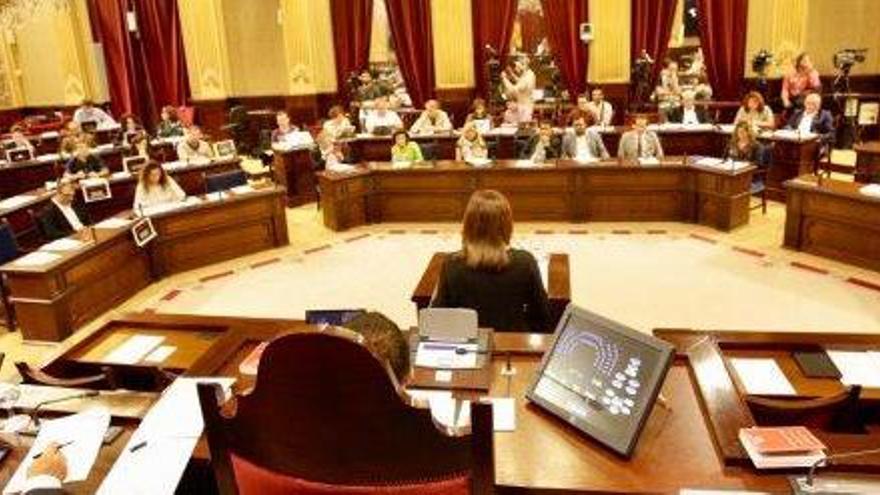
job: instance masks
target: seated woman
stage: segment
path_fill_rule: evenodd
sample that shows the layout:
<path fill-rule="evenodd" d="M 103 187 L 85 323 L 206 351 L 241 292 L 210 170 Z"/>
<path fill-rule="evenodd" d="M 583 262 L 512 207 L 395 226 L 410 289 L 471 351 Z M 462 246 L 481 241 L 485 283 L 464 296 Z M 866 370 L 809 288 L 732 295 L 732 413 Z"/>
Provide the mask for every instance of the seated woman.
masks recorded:
<path fill-rule="evenodd" d="M 35 153 L 35 148 L 32 142 L 25 136 L 24 127 L 18 124 L 16 124 L 11 127 L 9 137 L 5 140 L 3 144 L 6 149 L 29 149 L 31 153 Z"/>
<path fill-rule="evenodd" d="M 726 158 L 739 161 L 747 161 L 752 162 L 759 167 L 763 167 L 767 165 L 763 146 L 757 139 L 753 126 L 748 121 L 741 121 L 736 126 L 731 136 L 726 154 Z"/>
<path fill-rule="evenodd" d="M 316 138 L 317 149 L 315 151 L 315 162 L 318 169 L 330 168 L 345 161 L 345 155 L 341 148 L 332 137 L 331 134 L 325 131 L 321 131 Z"/>
<path fill-rule="evenodd" d="M 538 133 L 531 138 L 526 152 L 524 158 L 532 161 L 536 163 L 543 163 L 547 161 L 560 158 L 561 150 L 560 144 L 554 135 L 553 129 L 550 122 L 544 121 L 539 126 Z"/>
<path fill-rule="evenodd" d="M 187 197 L 185 193 L 172 177 L 168 175 L 159 163 L 155 161 L 149 161 L 141 171 L 135 193 L 133 208 L 136 211 L 165 204 L 183 201 Z"/>
<path fill-rule="evenodd" d="M 65 167 L 65 176 L 73 178 L 100 177 L 105 177 L 110 175 L 109 170 L 100 157 L 92 153 L 92 149 L 86 141 L 82 140 L 76 143 L 76 145 L 73 158 L 68 161 Z"/>
<path fill-rule="evenodd" d="M 409 140 L 408 134 L 404 131 L 396 131 L 393 136 L 394 144 L 391 149 L 392 162 L 410 162 L 423 161 L 423 156 L 420 148 L 418 144 Z"/>
<path fill-rule="evenodd" d="M 164 106 L 161 111 L 161 119 L 157 127 L 157 137 L 162 138 L 182 137 L 184 134 L 184 124 L 180 121 L 176 107 L 171 106 Z"/>
<path fill-rule="evenodd" d="M 147 134 L 135 115 L 131 114 L 125 114 L 121 120 L 121 127 L 118 136 L 118 142 L 124 145 L 131 145 L 134 140 L 141 136 Z"/>
<path fill-rule="evenodd" d="M 734 125 L 745 121 L 757 130 L 766 129 L 772 129 L 776 126 L 773 113 L 769 106 L 765 104 L 763 96 L 758 91 L 751 91 L 743 98 L 741 107 L 737 111 L 734 121 Z"/>
<path fill-rule="evenodd" d="M 339 105 L 335 105 L 329 109 L 328 118 L 323 124 L 322 129 L 331 139 L 335 141 L 345 137 L 354 136 L 355 132 L 355 128 L 347 116 L 343 107 Z"/>
<path fill-rule="evenodd" d="M 488 158 L 488 148 L 484 139 L 477 130 L 476 126 L 472 123 L 467 123 L 462 130 L 462 134 L 456 144 L 456 160 L 462 160 L 466 161 L 472 159 L 484 159 Z"/>
<path fill-rule="evenodd" d="M 492 120 L 487 108 L 485 100 L 481 98 L 476 98 L 471 105 L 471 111 L 466 118 L 466 123 L 474 122 L 477 127 L 483 132 L 484 132 L 492 128 Z"/>
<path fill-rule="evenodd" d="M 551 328 L 548 299 L 536 259 L 527 251 L 509 248 L 513 227 L 511 208 L 506 198 L 498 192 L 490 190 L 479 190 L 471 196 L 464 215 L 462 231 L 462 249 L 446 259 L 440 278 L 436 296 L 432 303 L 434 307 L 469 308 L 477 311 L 480 326 L 492 328 L 498 331 L 517 331 L 548 332 Z"/>
<path fill-rule="evenodd" d="M 138 156 L 149 157 L 150 147 L 149 137 L 145 134 L 140 134 L 131 138 L 129 144 L 131 148 L 129 152 L 129 156 Z"/>

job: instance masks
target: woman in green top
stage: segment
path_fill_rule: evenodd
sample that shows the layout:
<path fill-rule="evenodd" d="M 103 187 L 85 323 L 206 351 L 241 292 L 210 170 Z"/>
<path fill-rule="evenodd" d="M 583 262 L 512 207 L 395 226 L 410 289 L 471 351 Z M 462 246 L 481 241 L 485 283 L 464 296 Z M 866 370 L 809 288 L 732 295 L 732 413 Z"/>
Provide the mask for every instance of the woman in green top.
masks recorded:
<path fill-rule="evenodd" d="M 392 161 L 395 162 L 410 162 L 423 161 L 423 156 L 420 148 L 417 143 L 410 141 L 406 132 L 404 131 L 399 131 L 394 133 L 393 138 L 394 144 L 391 149 Z"/>

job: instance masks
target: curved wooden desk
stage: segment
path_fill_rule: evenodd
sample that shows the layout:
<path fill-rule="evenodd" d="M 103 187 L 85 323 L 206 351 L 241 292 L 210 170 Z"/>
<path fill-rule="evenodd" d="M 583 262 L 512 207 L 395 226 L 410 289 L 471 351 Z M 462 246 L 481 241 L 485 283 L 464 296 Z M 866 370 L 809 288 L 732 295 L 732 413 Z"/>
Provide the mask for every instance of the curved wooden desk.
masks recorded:
<path fill-rule="evenodd" d="M 25 339 L 60 341 L 70 335 L 74 330 L 121 303 L 158 278 L 263 250 L 288 244 L 283 188 L 275 187 L 242 194 L 230 193 L 227 199 L 200 202 L 176 210 L 150 216 L 158 237 L 144 248 L 139 248 L 135 243 L 129 227 L 89 229 L 76 235 L 85 244 L 70 251 L 57 252 L 61 257 L 50 263 L 38 265 L 23 265 L 13 262 L 0 267 L 0 272 L 6 279 L 11 301 L 15 307 L 19 327 Z M 121 217 L 129 217 L 131 213 L 121 213 Z"/>
<path fill-rule="evenodd" d="M 517 333 L 494 333 L 492 382 L 489 396 L 515 398 L 516 430 L 494 434 L 496 485 L 499 493 L 675 493 L 684 488 L 751 490 L 788 493 L 787 473 L 755 471 L 735 439 L 739 427 L 755 425 L 755 420 L 745 407 L 738 385 L 724 361 L 730 357 L 757 356 L 775 358 L 801 397 L 823 395 L 840 389 L 840 383 L 829 379 L 811 379 L 800 375 L 789 350 L 811 345 L 880 349 L 880 338 L 873 335 L 752 332 L 711 332 L 696 330 L 657 330 L 655 334 L 676 346 L 676 359 L 661 389 L 670 407 L 653 407 L 632 458 L 619 457 L 568 425 L 527 402 L 523 397 L 553 336 Z M 239 364 L 261 343 L 283 333 L 317 331 L 302 321 L 195 316 L 142 314 L 127 316 L 65 342 L 49 361 L 45 370 L 56 373 L 102 365 L 102 358 L 132 334 L 160 335 L 179 350 L 163 366 L 190 376 L 237 376 L 237 389 L 244 392 L 253 384 L 253 377 L 239 374 Z M 874 412 L 871 433 L 864 435 L 819 434 L 834 453 L 877 444 L 877 416 Z M 117 443 L 103 449 L 90 481 L 73 489 L 75 493 L 90 493 L 101 481 L 122 445 Z M 857 475 L 878 472 L 880 455 L 837 463 L 829 470 Z M 194 451 L 191 466 L 209 470 L 209 453 L 203 441 Z M 876 409 L 878 390 L 867 390 L 864 400 Z M 119 367 L 128 373 L 157 364 L 139 363 Z M 14 464 L 0 468 L 0 484 L 14 471 Z M 512 376 L 502 373 L 509 354 L 516 373 Z M 469 392 L 455 392 L 469 398 Z"/>
<path fill-rule="evenodd" d="M 874 141 L 857 144 L 854 147 L 857 157 L 855 176 L 855 181 L 865 183 L 880 182 L 880 141 Z"/>
<path fill-rule="evenodd" d="M 511 202 L 516 220 L 581 222 L 588 221 L 675 221 L 705 224 L 721 230 L 729 230 L 748 223 L 751 178 L 754 166 L 732 171 L 699 167 L 681 157 L 669 157 L 656 166 L 621 165 L 616 159 L 583 166 L 572 161 L 562 160 L 536 167 L 518 168 L 515 161 L 496 160 L 490 167 L 475 167 L 463 162 L 443 161 L 419 163 L 408 169 L 397 169 L 389 163 L 368 163 L 349 173 L 319 172 L 324 225 L 334 230 L 343 230 L 363 224 L 386 222 L 437 222 L 460 221 L 470 195 L 477 189 L 496 189 L 505 194 Z"/>

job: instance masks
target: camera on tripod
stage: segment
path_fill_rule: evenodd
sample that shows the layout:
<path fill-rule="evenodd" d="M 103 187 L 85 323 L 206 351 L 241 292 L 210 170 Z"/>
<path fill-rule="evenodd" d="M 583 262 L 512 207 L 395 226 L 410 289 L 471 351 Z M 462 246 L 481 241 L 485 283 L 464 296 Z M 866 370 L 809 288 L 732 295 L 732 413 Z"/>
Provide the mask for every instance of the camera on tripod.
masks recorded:
<path fill-rule="evenodd" d="M 853 66 L 858 63 L 863 63 L 866 59 L 867 48 L 859 49 L 846 48 L 835 53 L 832 60 L 835 67 L 840 71 L 846 73 L 850 72 Z"/>

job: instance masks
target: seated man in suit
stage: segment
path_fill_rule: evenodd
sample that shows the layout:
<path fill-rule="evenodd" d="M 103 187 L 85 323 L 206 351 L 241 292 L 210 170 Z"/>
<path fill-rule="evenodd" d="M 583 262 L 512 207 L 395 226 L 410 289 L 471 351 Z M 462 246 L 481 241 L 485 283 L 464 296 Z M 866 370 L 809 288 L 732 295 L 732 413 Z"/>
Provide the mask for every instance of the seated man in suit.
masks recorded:
<path fill-rule="evenodd" d="M 594 88 L 591 93 L 591 101 L 588 103 L 586 108 L 592 113 L 594 122 L 598 125 L 603 126 L 610 126 L 614 115 L 613 105 L 604 99 L 604 91 L 600 88 Z"/>
<path fill-rule="evenodd" d="M 795 112 L 787 123 L 786 128 L 797 130 L 803 134 L 819 134 L 823 140 L 830 140 L 835 132 L 833 118 L 830 112 L 821 108 L 822 103 L 820 94 L 812 91 L 804 98 L 804 108 Z"/>
<path fill-rule="evenodd" d="M 513 227 L 511 207 L 507 199 L 500 192 L 489 190 L 477 190 L 471 197 L 465 211 L 462 230 L 462 250 L 447 257 L 438 282 L 436 297 L 431 303 L 432 307 L 469 308 L 478 312 L 479 326 L 493 328 L 497 331 L 526 331 L 542 333 L 551 330 L 548 298 L 536 258 L 528 251 L 511 248 L 510 243 Z"/>
<path fill-rule="evenodd" d="M 78 178 L 95 177 L 107 177 L 110 173 L 108 168 L 99 157 L 92 152 L 92 149 L 85 140 L 80 140 L 75 145 L 74 156 L 66 163 L 64 177 Z"/>
<path fill-rule="evenodd" d="M 434 99 L 426 101 L 424 110 L 419 117 L 410 128 L 410 132 L 414 134 L 430 134 L 440 132 L 447 132 L 452 131 L 453 127 L 447 113 L 441 109 L 438 101 Z"/>
<path fill-rule="evenodd" d="M 399 115 L 394 111 L 389 109 L 390 104 L 388 97 L 384 96 L 375 100 L 375 107 L 367 113 L 364 126 L 367 133 L 374 134 L 390 135 L 395 131 L 403 129 L 403 123 Z"/>
<path fill-rule="evenodd" d="M 75 183 L 69 179 L 62 178 L 59 182 L 55 194 L 49 203 L 40 213 L 37 218 L 43 234 L 48 241 L 64 238 L 75 232 L 82 230 L 84 226 L 89 224 L 89 215 L 80 205 L 75 204 L 76 194 Z"/>
<path fill-rule="evenodd" d="M 538 131 L 530 140 L 527 151 L 524 158 L 532 161 L 536 163 L 543 163 L 547 161 L 560 158 L 560 145 L 553 131 L 551 124 L 547 121 L 542 121 L 539 126 Z"/>
<path fill-rule="evenodd" d="M 208 161 L 213 157 L 213 152 L 210 145 L 204 140 L 201 130 L 198 126 L 190 126 L 186 131 L 184 140 L 177 145 L 177 152 L 179 160 L 189 163 L 191 162 Z"/>
<path fill-rule="evenodd" d="M 96 107 L 92 101 L 88 99 L 84 99 L 82 102 L 80 107 L 74 112 L 73 119 L 75 121 L 81 125 L 86 122 L 95 122 L 99 129 L 107 128 L 116 126 L 117 122 L 112 117 L 99 107 Z"/>
<path fill-rule="evenodd" d="M 636 160 L 640 158 L 652 158 L 663 159 L 663 151 L 659 138 L 656 133 L 647 129 L 647 117 L 643 116 L 637 116 L 634 120 L 632 129 L 624 133 L 621 137 L 618 149 L 618 157 L 627 160 Z"/>
<path fill-rule="evenodd" d="M 577 99 L 576 107 L 569 111 L 566 117 L 565 122 L 567 126 L 573 126 L 576 119 L 583 118 L 591 126 L 594 122 L 593 115 L 589 107 L 589 98 L 585 95 L 579 95 Z"/>
<path fill-rule="evenodd" d="M 586 118 L 582 116 L 575 118 L 573 124 L 573 128 L 565 133 L 562 143 L 562 157 L 581 161 L 590 161 L 610 158 L 599 133 L 594 130 L 588 129 Z"/>
<path fill-rule="evenodd" d="M 667 121 L 677 123 L 688 125 L 693 125 L 711 123 L 711 119 L 704 107 L 697 107 L 695 104 L 695 96 L 693 92 L 689 91 L 682 92 L 682 99 L 681 106 L 671 109 L 667 114 Z"/>
<path fill-rule="evenodd" d="M 39 458 L 34 459 L 27 472 L 27 479 L 22 492 L 25 495 L 40 495 L 59 494 L 63 493 L 62 484 L 67 475 L 67 461 L 64 455 L 60 450 L 58 444 L 52 443 L 42 452 Z"/>

